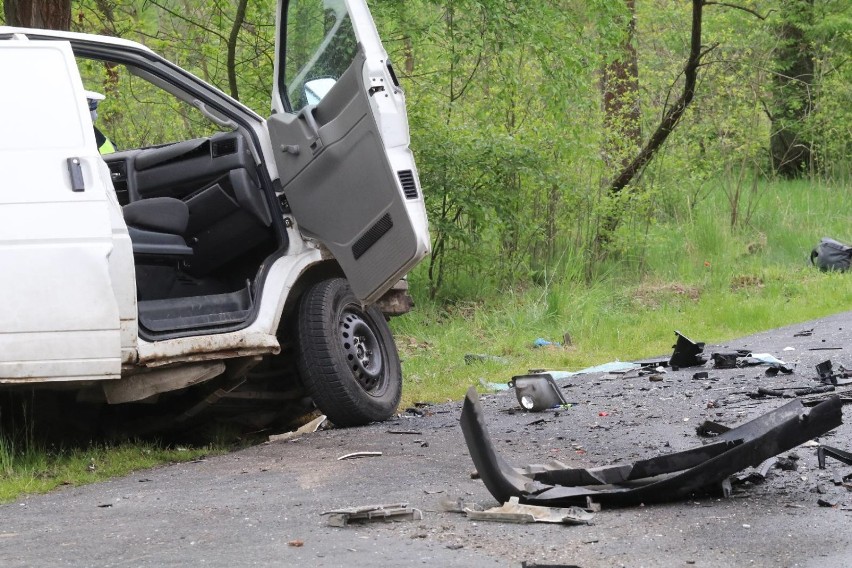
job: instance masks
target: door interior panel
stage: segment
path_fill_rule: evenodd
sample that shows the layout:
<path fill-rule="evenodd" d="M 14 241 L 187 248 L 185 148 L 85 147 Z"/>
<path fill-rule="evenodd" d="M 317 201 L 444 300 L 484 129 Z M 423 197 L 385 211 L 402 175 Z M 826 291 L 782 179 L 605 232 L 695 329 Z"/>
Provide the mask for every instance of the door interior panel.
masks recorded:
<path fill-rule="evenodd" d="M 370 91 L 364 83 L 365 54 L 360 49 L 349 67 L 315 108 L 308 107 L 298 114 L 278 113 L 269 118 L 268 125 L 274 145 L 288 150 L 277 154 L 277 162 L 284 192 L 302 230 L 322 240 L 340 264 L 357 296 L 368 298 L 418 253 L 417 239 L 394 173 L 390 167 L 379 129 L 372 111 L 370 97 L 382 95 Z M 312 112 L 317 130 L 312 133 L 312 124 L 304 112 Z"/>

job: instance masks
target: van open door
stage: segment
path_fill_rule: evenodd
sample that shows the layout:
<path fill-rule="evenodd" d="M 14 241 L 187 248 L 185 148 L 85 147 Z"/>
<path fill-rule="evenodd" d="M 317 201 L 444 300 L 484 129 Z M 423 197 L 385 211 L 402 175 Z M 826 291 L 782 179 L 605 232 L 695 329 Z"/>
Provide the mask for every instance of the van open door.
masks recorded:
<path fill-rule="evenodd" d="M 267 121 L 283 192 L 301 230 L 327 247 L 343 269 L 356 296 L 367 304 L 376 300 L 429 252 L 430 244 L 426 215 L 414 160 L 409 147 L 409 133 L 404 98 L 364 0 L 279 0 L 273 105 L 274 115 Z"/>
<path fill-rule="evenodd" d="M 108 260 L 113 251 L 113 232 L 106 185 L 98 170 L 103 167 L 96 145 L 83 87 L 70 44 L 57 41 L 29 41 L 24 38 L 0 42 L 0 76 L 8 78 L 0 94 L 0 119 L 5 135 L 0 138 L 0 168 L 6 181 L 0 192 L 0 321 L 0 383 L 22 383 L 61 380 L 95 380 L 120 378 L 121 362 L 120 316 Z M 118 276 L 132 289 L 133 271 Z"/>

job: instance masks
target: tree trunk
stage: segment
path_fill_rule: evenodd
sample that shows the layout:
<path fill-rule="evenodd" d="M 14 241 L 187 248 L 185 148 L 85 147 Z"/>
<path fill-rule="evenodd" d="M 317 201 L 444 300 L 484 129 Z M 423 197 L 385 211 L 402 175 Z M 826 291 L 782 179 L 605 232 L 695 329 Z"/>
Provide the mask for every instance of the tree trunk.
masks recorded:
<path fill-rule="evenodd" d="M 641 145 L 640 112 L 638 89 L 638 62 L 636 50 L 633 44 L 635 28 L 635 0 L 625 0 L 630 16 L 627 33 L 618 58 L 604 66 L 601 83 L 603 95 L 605 136 L 604 141 L 603 156 L 608 168 L 624 168 L 629 164 L 630 158 Z"/>
<path fill-rule="evenodd" d="M 248 0 L 240 0 L 237 7 L 236 13 L 227 44 L 227 68 L 230 94 L 234 99 L 239 100 L 239 93 L 237 80 L 236 55 L 237 42 L 240 30 L 245 20 L 247 5 Z"/>
<path fill-rule="evenodd" d="M 806 38 L 805 29 L 813 20 L 813 0 L 782 0 L 781 5 L 781 22 L 777 29 L 779 44 L 775 57 L 777 73 L 773 82 L 773 107 L 771 111 L 772 131 L 770 137 L 770 149 L 773 167 L 778 174 L 788 178 L 796 178 L 807 172 L 812 160 L 811 143 L 805 134 L 805 123 L 813 108 L 813 93 L 814 61 L 813 50 Z"/>
<path fill-rule="evenodd" d="M 71 22 L 71 0 L 4 0 L 4 14 L 7 25 L 13 26 L 35 28 L 61 30 L 69 30 Z"/>
<path fill-rule="evenodd" d="M 674 103 L 666 109 L 658 126 L 633 159 L 625 159 L 618 175 L 613 178 L 609 185 L 609 194 L 617 197 L 636 176 L 640 174 L 652 159 L 676 126 L 694 97 L 700 60 L 713 48 L 701 49 L 703 8 L 705 0 L 692 0 L 692 18 L 690 38 L 690 51 L 683 69 L 684 80 L 682 93 Z M 621 212 L 618 210 L 608 212 L 601 220 L 593 239 L 594 256 L 598 257 L 605 253 L 612 234 L 621 222 Z"/>
<path fill-rule="evenodd" d="M 628 185 L 636 175 L 644 169 L 665 141 L 677 124 L 694 97 L 699 65 L 702 57 L 710 50 L 701 51 L 703 0 L 692 0 L 692 19 L 690 43 L 690 52 L 683 71 L 684 75 L 684 84 L 682 93 L 675 103 L 666 111 L 660 123 L 639 153 L 613 180 L 610 186 L 610 193 L 618 193 Z"/>

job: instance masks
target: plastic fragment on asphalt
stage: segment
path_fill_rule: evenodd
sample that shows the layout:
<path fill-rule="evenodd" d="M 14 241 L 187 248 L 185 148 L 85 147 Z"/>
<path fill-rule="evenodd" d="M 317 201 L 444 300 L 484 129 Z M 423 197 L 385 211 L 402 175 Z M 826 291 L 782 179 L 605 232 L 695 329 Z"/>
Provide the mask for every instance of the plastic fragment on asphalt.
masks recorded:
<path fill-rule="evenodd" d="M 359 452 L 354 452 L 341 456 L 337 458 L 338 461 L 342 460 L 351 459 L 371 457 L 377 457 L 382 456 L 382 451 L 361 451 Z"/>
<path fill-rule="evenodd" d="M 460 421 L 470 456 L 486 487 L 497 501 L 505 502 L 514 496 L 522 503 L 549 506 L 565 506 L 582 504 L 589 497 L 602 504 L 636 505 L 686 498 L 696 491 L 719 486 L 724 479 L 750 466 L 794 448 L 839 426 L 842 422 L 841 401 L 836 395 L 810 409 L 805 409 L 800 400 L 796 400 L 717 436 L 712 442 L 689 450 L 662 455 L 631 463 L 591 468 L 546 468 L 529 475 L 522 469 L 514 467 L 499 455 L 488 434 L 484 413 L 475 389 L 470 388 L 464 402 Z"/>
<path fill-rule="evenodd" d="M 669 361 L 669 366 L 673 368 L 683 368 L 702 365 L 707 361 L 702 355 L 705 343 L 701 342 L 695 342 L 690 339 L 678 331 L 674 331 L 678 339 L 673 347 L 673 353 Z"/>
<path fill-rule="evenodd" d="M 476 511 L 481 511 L 485 509 L 482 506 L 473 502 L 469 503 L 465 501 L 464 497 L 460 497 L 453 499 L 448 497 L 440 499 L 439 504 L 440 509 L 444 512 L 448 512 L 463 513 L 467 510 Z"/>
<path fill-rule="evenodd" d="M 642 365 L 630 362 L 622 362 L 618 360 L 595 366 L 589 367 L 576 371 L 546 371 L 542 373 L 530 373 L 533 374 L 547 374 L 551 376 L 557 381 L 563 379 L 583 374 L 600 373 L 615 373 L 641 369 Z"/>
<path fill-rule="evenodd" d="M 537 522 L 546 523 L 577 525 L 590 524 L 595 515 L 578 507 L 560 508 L 519 504 L 518 497 L 511 497 L 509 501 L 500 506 L 481 511 L 467 509 L 463 510 L 469 519 L 477 521 L 503 522 L 524 524 Z"/>
<path fill-rule="evenodd" d="M 825 458 L 830 457 L 847 465 L 852 465 L 852 453 L 829 446 L 822 445 L 817 448 L 817 454 L 819 469 L 825 469 Z"/>
<path fill-rule="evenodd" d="M 409 507 L 407 502 L 392 504 L 372 505 L 357 507 L 337 509 L 320 513 L 324 516 L 328 516 L 328 526 L 345 527 L 351 522 L 392 521 L 415 520 L 422 520 L 423 516 L 419 509 Z"/>
<path fill-rule="evenodd" d="M 745 359 L 752 359 L 757 362 L 752 364 L 761 364 L 779 366 L 786 366 L 787 364 L 783 361 L 779 359 L 768 353 L 752 353 Z"/>
<path fill-rule="evenodd" d="M 297 430 L 281 434 L 269 436 L 268 440 L 269 442 L 284 441 L 292 439 L 302 435 L 315 432 L 324 424 L 327 418 L 324 414 L 299 427 Z"/>
<path fill-rule="evenodd" d="M 710 420 L 705 420 L 703 423 L 696 427 L 696 432 L 698 436 L 705 437 L 713 437 L 724 433 L 730 430 L 730 427 L 724 425 Z"/>

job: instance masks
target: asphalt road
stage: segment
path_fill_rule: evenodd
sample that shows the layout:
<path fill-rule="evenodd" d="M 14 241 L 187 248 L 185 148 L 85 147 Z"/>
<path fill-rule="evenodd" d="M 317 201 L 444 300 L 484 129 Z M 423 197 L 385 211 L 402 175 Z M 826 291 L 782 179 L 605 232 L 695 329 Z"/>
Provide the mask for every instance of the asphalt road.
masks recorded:
<path fill-rule="evenodd" d="M 590 526 L 520 525 L 471 521 L 459 514 L 442 512 L 437 501 L 448 496 L 489 506 L 497 505 L 480 481 L 471 478 L 472 464 L 458 424 L 460 402 L 427 407 L 425 416 L 410 416 L 363 428 L 321 431 L 293 441 L 268 443 L 229 455 L 140 472 L 105 483 L 62 490 L 0 506 L 0 564 L 4 566 L 418 566 L 520 566 L 524 561 L 541 565 L 612 566 L 794 566 L 852 566 L 852 494 L 831 482 L 836 473 L 852 473 L 851 467 L 830 461 L 826 470 L 817 469 L 814 448 L 797 448 L 797 471 L 774 470 L 767 482 L 740 487 L 731 499 L 702 496 L 671 504 L 602 510 Z M 516 466 L 555 458 L 573 466 L 604 465 L 699 446 L 694 426 L 707 418 L 733 426 L 785 403 L 780 399 L 751 400 L 744 393 L 760 386 L 813 385 L 814 365 L 827 359 L 852 369 L 852 316 L 851 312 L 749 336 L 705 351 L 745 349 L 771 353 L 797 367 L 793 375 L 768 378 L 761 367 L 710 372 L 710 380 L 692 380 L 697 367 L 665 374 L 662 382 L 611 375 L 583 375 L 563 381 L 566 398 L 580 403 L 567 411 L 530 414 L 519 411 L 512 391 L 486 396 L 483 401 L 492 438 L 501 454 Z M 423 510 L 423 520 L 333 528 L 319 513 L 334 508 L 404 501 Z M 852 450 L 848 423 L 823 439 L 828 444 Z M 353 451 L 381 451 L 383 456 L 340 461 L 335 458 Z M 819 507 L 820 497 L 837 500 L 837 507 Z M 390 434 L 387 430 L 412 430 L 420 434 Z M 794 333 L 813 328 L 811 336 L 794 337 Z M 701 331 L 683 329 L 697 341 Z M 843 349 L 811 351 L 829 346 Z M 496 382 L 510 377 L 486 377 Z"/>

